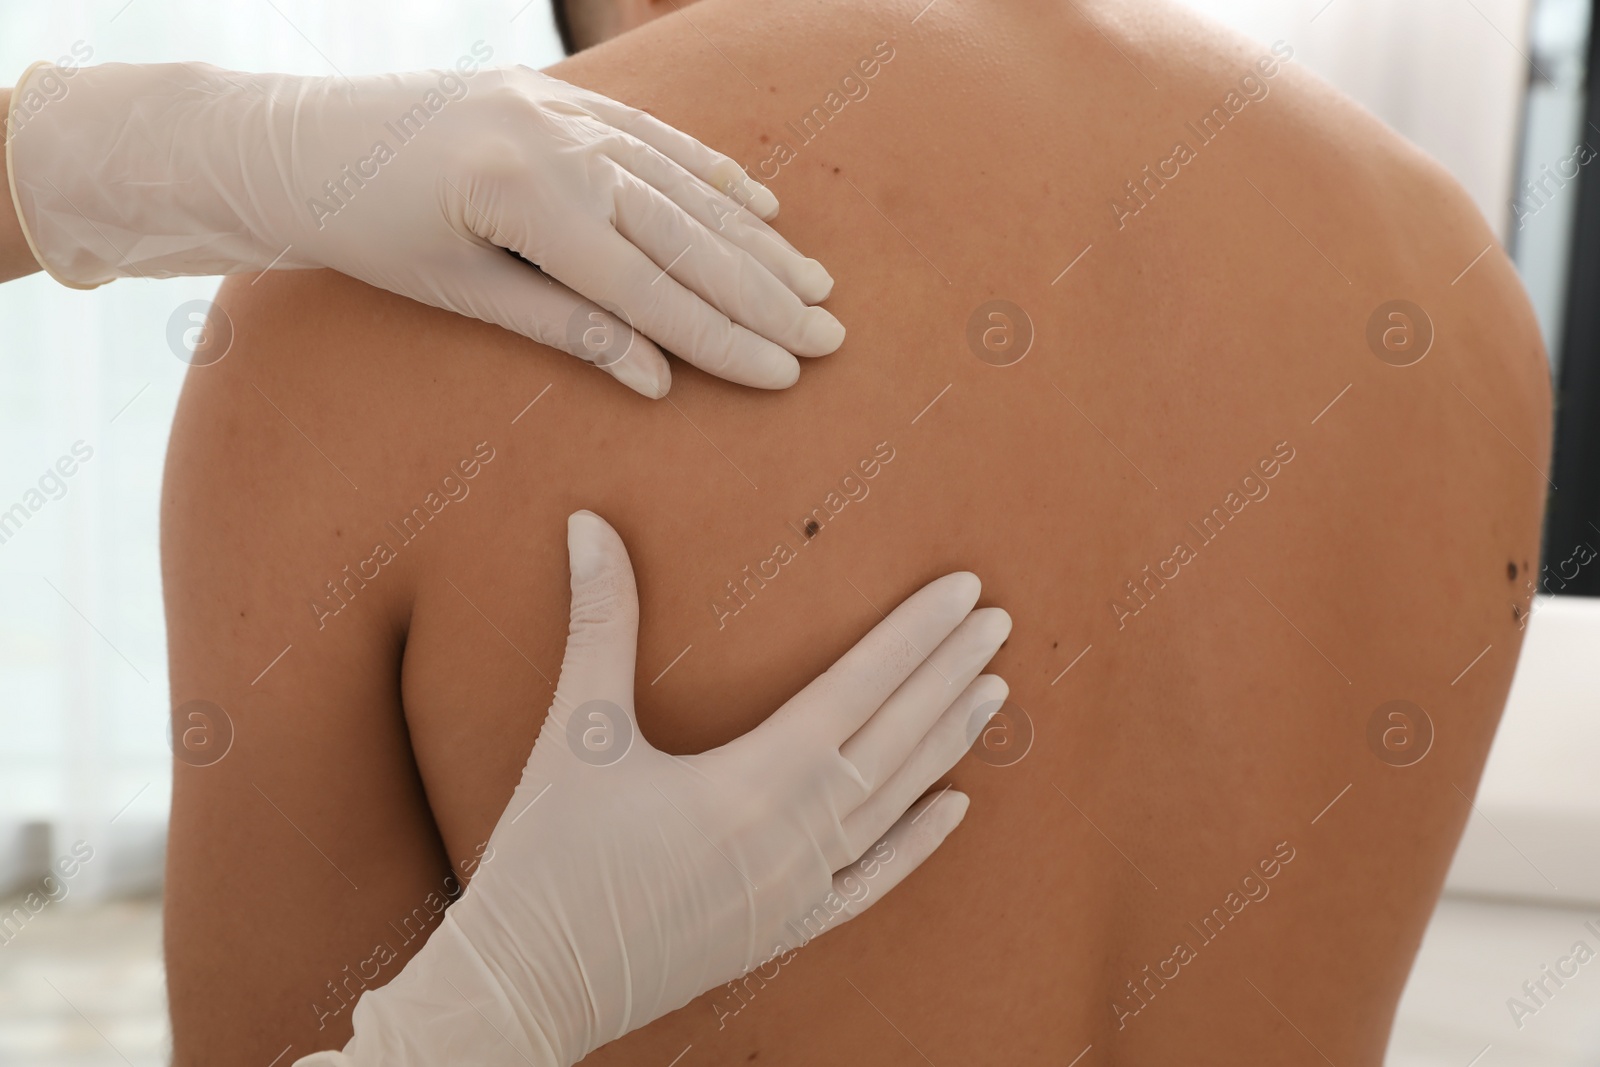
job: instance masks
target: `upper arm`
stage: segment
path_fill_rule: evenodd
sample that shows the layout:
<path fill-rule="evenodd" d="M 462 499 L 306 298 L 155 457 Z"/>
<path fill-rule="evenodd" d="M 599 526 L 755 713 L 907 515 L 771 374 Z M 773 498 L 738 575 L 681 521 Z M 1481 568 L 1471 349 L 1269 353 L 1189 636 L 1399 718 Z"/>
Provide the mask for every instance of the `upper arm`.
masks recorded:
<path fill-rule="evenodd" d="M 320 290 L 340 284 L 332 275 L 306 273 L 281 290 L 263 285 L 244 303 L 225 285 L 218 306 L 234 314 L 234 347 L 218 365 L 191 370 L 174 424 L 163 490 L 162 553 L 177 756 L 166 895 L 166 951 L 176 1062 L 270 1061 L 291 1044 L 295 1056 L 347 1040 L 349 1011 L 329 983 L 359 992 L 358 973 L 373 978 L 375 946 L 387 942 L 401 959 L 417 946 L 400 935 L 433 919 L 447 869 L 412 758 L 399 695 L 399 665 L 410 589 L 404 561 L 370 583 L 348 575 L 370 551 L 369 529 L 394 477 L 357 446 L 362 410 L 336 365 L 311 366 Z M 193 700 L 212 704 L 213 751 L 192 753 L 181 744 Z M 382 966 L 380 983 L 399 965 Z"/>

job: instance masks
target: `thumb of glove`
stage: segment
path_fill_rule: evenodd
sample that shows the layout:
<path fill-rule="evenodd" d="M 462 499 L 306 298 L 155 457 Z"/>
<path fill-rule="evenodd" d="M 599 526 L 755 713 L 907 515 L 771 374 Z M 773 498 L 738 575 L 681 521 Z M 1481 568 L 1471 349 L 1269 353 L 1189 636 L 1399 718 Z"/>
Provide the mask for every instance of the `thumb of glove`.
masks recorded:
<path fill-rule="evenodd" d="M 588 763 L 604 765 L 621 758 L 637 734 L 633 696 L 639 614 L 637 591 L 630 559 L 618 533 L 598 515 L 583 509 L 569 516 L 568 533 L 571 597 L 569 631 L 560 676 L 545 730 L 558 729 L 577 756 Z"/>

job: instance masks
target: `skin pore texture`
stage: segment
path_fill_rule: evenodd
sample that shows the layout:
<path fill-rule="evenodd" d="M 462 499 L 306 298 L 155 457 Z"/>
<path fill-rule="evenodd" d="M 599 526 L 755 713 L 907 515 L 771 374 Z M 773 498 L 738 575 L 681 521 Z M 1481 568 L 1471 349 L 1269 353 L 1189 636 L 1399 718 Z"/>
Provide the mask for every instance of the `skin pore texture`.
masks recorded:
<path fill-rule="evenodd" d="M 177 1064 L 260 1063 L 343 1044 L 356 995 L 393 977 L 483 854 L 547 708 L 567 629 L 566 515 L 588 507 L 615 525 L 633 556 L 642 606 L 637 689 L 641 730 L 668 752 L 700 752 L 754 727 L 918 586 L 950 570 L 973 569 L 1016 626 L 990 668 L 1011 683 L 1005 726 L 949 777 L 973 799 L 964 823 L 921 870 L 859 920 L 595 1053 L 589 1064 L 927 1064 L 1380 1064 L 1397 1000 L 1463 825 L 1512 675 L 1532 586 L 1549 438 L 1548 377 L 1530 308 L 1489 229 L 1441 169 L 1302 69 L 1291 51 L 1236 39 L 1160 3 L 706 1 L 558 65 L 552 73 L 648 110 L 739 159 L 782 199 L 781 230 L 838 280 L 828 305 L 851 333 L 779 394 L 740 389 L 677 364 L 670 398 L 650 403 L 568 356 L 323 271 L 229 280 L 218 297 L 233 337 L 226 359 L 190 373 L 175 423 L 164 492 L 163 545 L 174 707 L 205 700 L 227 711 L 232 749 L 210 766 L 176 765 L 166 902 L 167 962 Z"/>

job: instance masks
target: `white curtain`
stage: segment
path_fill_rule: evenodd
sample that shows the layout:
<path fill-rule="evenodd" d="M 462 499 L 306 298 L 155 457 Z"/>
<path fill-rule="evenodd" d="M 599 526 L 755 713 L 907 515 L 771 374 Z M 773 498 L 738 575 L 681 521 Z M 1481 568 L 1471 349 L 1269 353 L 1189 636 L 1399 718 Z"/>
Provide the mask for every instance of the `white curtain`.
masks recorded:
<path fill-rule="evenodd" d="M 81 898 L 155 884 L 169 796 L 168 700 L 157 544 L 160 477 L 166 437 L 185 367 L 168 344 L 174 314 L 185 302 L 212 296 L 216 280 L 126 281 L 88 293 L 68 291 L 40 275 L 0 287 L 0 678 L 0 892 L 43 873 L 45 864 L 82 838 L 96 850 L 72 889 Z M 68 55 L 79 42 L 93 50 L 91 62 L 197 59 L 243 69 L 352 74 L 450 64 L 480 39 L 492 46 L 495 60 L 541 66 L 560 56 L 545 0 L 106 0 L 93 3 L 9 1 L 0 7 L 0 83 L 9 85 L 31 60 Z M 1263 40 L 1289 39 L 1297 57 L 1445 162 L 1498 225 L 1505 219 L 1524 73 L 1525 0 L 1339 0 L 1284 4 L 1281 0 L 1196 0 L 1196 6 Z"/>

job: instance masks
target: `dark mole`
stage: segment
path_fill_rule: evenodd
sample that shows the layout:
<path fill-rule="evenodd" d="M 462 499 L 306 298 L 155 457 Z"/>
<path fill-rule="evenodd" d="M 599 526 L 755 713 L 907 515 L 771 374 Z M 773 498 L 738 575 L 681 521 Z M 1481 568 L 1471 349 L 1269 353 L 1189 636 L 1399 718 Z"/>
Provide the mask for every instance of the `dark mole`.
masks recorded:
<path fill-rule="evenodd" d="M 837 174 L 840 173 L 840 167 L 834 165 L 833 169 L 833 173 Z"/>
<path fill-rule="evenodd" d="M 770 142 L 769 137 L 763 133 L 759 135 L 759 143 L 766 144 Z"/>
<path fill-rule="evenodd" d="M 1053 641 L 1052 646 L 1053 649 L 1058 647 L 1059 646 L 1059 642 L 1054 642 Z"/>
<path fill-rule="evenodd" d="M 808 538 L 813 537 L 820 528 L 819 524 L 813 518 L 806 522 L 804 529 L 805 533 Z"/>
<path fill-rule="evenodd" d="M 756 1060 L 759 1054 L 759 1051 L 752 1051 L 747 1058 L 747 1062 Z"/>
<path fill-rule="evenodd" d="M 1507 567 L 1507 572 L 1508 580 L 1515 580 L 1518 572 L 1516 564 L 1513 562 L 1508 562 Z"/>

